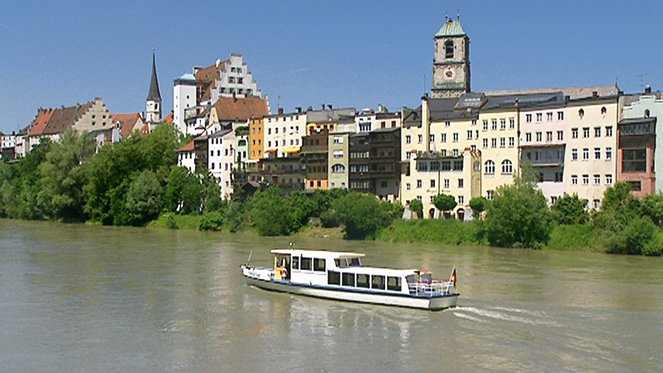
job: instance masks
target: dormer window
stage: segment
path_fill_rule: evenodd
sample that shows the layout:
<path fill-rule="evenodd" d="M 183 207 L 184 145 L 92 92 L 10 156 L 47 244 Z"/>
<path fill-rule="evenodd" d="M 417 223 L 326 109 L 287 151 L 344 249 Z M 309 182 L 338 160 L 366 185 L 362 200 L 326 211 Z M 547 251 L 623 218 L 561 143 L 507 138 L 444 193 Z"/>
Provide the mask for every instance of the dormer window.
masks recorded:
<path fill-rule="evenodd" d="M 445 42 L 445 58 L 453 58 L 454 56 L 454 42 L 450 40 L 449 40 Z"/>
<path fill-rule="evenodd" d="M 650 116 L 650 111 L 651 110 L 647 109 L 644 112 L 644 116 L 645 118 L 649 118 Z"/>
<path fill-rule="evenodd" d="M 601 114 L 606 114 L 607 112 L 607 111 L 606 107 L 602 107 L 601 110 Z"/>
<path fill-rule="evenodd" d="M 584 117 L 584 110 L 582 109 L 581 108 L 578 112 L 578 114 L 580 118 Z"/>

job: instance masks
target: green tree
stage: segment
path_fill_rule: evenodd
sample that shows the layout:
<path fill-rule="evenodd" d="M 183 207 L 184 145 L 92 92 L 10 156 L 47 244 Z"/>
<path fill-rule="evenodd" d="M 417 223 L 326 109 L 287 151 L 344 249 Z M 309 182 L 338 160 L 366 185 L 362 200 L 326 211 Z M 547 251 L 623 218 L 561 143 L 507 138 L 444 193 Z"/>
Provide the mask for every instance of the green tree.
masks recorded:
<path fill-rule="evenodd" d="M 660 227 L 663 226 L 663 194 L 650 194 L 645 196 L 641 203 L 641 211 L 642 215 L 648 216 L 652 221 L 656 225 Z"/>
<path fill-rule="evenodd" d="M 263 191 L 256 193 L 249 203 L 249 214 L 251 222 L 261 236 L 270 236 L 289 235 L 291 227 L 290 213 L 288 201 L 282 197 L 278 186 L 272 186 Z"/>
<path fill-rule="evenodd" d="M 423 204 L 420 200 L 416 199 L 414 199 L 409 202 L 409 208 L 412 212 L 416 213 L 418 218 L 422 218 L 424 216 L 422 215 L 423 209 Z"/>
<path fill-rule="evenodd" d="M 442 193 L 434 197 L 433 203 L 437 209 L 443 212 L 444 217 L 446 218 L 449 216 L 448 212 L 452 210 L 457 206 L 457 202 L 453 196 Z M 423 204 L 422 207 L 423 210 Z"/>
<path fill-rule="evenodd" d="M 374 238 L 379 230 L 389 225 L 392 220 L 389 214 L 390 207 L 384 207 L 380 205 L 387 202 L 382 202 L 372 195 L 350 192 L 333 201 L 332 206 L 336 219 L 345 226 L 345 238 L 352 239 Z"/>
<path fill-rule="evenodd" d="M 131 183 L 126 194 L 126 198 L 125 207 L 128 214 L 128 223 L 134 225 L 143 225 L 149 221 L 158 217 L 162 207 L 162 189 L 155 173 L 149 170 L 143 170 Z"/>
<path fill-rule="evenodd" d="M 576 193 L 569 195 L 565 193 L 562 197 L 557 199 L 553 204 L 551 208 L 551 212 L 554 220 L 559 224 L 569 225 L 580 224 L 586 224 L 589 220 L 589 214 L 584 207 L 587 205 L 587 199 L 580 199 Z"/>
<path fill-rule="evenodd" d="M 475 219 L 478 219 L 483 211 L 485 211 L 490 203 L 490 201 L 484 197 L 482 196 L 478 196 L 470 199 L 469 205 L 473 212 Z"/>
<path fill-rule="evenodd" d="M 517 177 L 514 184 L 498 187 L 495 193 L 495 197 L 488 207 L 484 226 L 487 239 L 492 246 L 509 247 L 518 247 L 539 248 L 548 241 L 552 228 L 552 218 L 544 196 L 541 191 L 536 188 L 534 182 Z"/>
<path fill-rule="evenodd" d="M 630 187 L 627 183 L 620 182 L 605 190 L 601 209 L 593 215 L 592 222 L 595 227 L 606 229 L 615 232 L 619 232 L 631 221 L 640 215 L 641 210 L 639 201 L 632 195 Z"/>
<path fill-rule="evenodd" d="M 654 237 L 655 230 L 655 226 L 649 218 L 645 217 L 636 217 L 627 223 L 622 230 L 614 234 L 609 241 L 609 252 L 633 255 L 641 255 L 645 253 L 650 249 L 650 245 Z"/>
<path fill-rule="evenodd" d="M 211 175 L 207 175 L 203 180 L 205 190 L 204 191 L 204 211 L 209 212 L 221 210 L 223 207 L 223 202 L 221 198 L 221 191 L 219 186 L 215 179 Z"/>
<path fill-rule="evenodd" d="M 79 134 L 72 129 L 65 131 L 60 142 L 52 144 L 50 151 L 46 155 L 46 160 L 39 165 L 40 174 L 38 199 L 46 217 L 58 220 L 71 221 L 77 221 L 84 220 L 83 205 L 84 207 L 83 188 L 86 182 L 85 163 L 95 154 L 96 142 L 85 133 Z"/>

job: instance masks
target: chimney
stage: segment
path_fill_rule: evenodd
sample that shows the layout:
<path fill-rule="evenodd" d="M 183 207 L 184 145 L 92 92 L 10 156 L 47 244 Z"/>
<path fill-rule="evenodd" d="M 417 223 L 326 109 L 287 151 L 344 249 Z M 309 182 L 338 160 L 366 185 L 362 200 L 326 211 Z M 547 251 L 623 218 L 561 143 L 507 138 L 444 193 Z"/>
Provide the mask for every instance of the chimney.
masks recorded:
<path fill-rule="evenodd" d="M 592 97 L 598 97 L 598 91 L 592 91 Z"/>
<path fill-rule="evenodd" d="M 325 104 L 321 104 L 321 110 L 325 110 L 326 109 L 326 105 Z"/>
<path fill-rule="evenodd" d="M 297 113 L 301 113 L 302 111 L 302 107 L 297 107 L 295 108 Z"/>
<path fill-rule="evenodd" d="M 333 106 L 330 104 L 327 105 L 329 110 L 333 110 Z"/>
<path fill-rule="evenodd" d="M 570 100 L 570 95 L 565 95 L 564 98 L 565 102 L 571 101 Z"/>
<path fill-rule="evenodd" d="M 651 87 L 650 85 L 646 85 L 644 91 L 645 94 L 651 94 L 652 90 L 651 91 Z"/>
<path fill-rule="evenodd" d="M 284 113 L 284 109 L 282 108 L 278 108 L 278 113 L 279 115 L 283 115 Z"/>

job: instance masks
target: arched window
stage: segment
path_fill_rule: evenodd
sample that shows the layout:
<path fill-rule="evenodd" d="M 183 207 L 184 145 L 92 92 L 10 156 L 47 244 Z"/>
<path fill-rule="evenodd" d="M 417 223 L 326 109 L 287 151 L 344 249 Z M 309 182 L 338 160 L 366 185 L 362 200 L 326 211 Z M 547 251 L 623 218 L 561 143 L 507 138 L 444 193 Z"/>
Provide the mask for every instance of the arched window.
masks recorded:
<path fill-rule="evenodd" d="M 502 164 L 502 174 L 512 174 L 513 172 L 513 166 L 511 161 L 507 159 L 507 160 L 502 161 L 501 166 Z"/>
<path fill-rule="evenodd" d="M 584 115 L 584 109 L 580 109 L 578 112 L 580 118 L 582 118 Z"/>
<path fill-rule="evenodd" d="M 649 118 L 650 116 L 650 111 L 651 110 L 647 109 L 644 112 L 644 116 L 645 118 Z"/>
<path fill-rule="evenodd" d="M 494 174 L 495 172 L 495 163 L 491 160 L 487 160 L 485 163 L 485 174 Z"/>
<path fill-rule="evenodd" d="M 607 112 L 607 111 L 606 107 L 602 107 L 601 110 L 601 114 L 606 114 Z"/>
<path fill-rule="evenodd" d="M 332 173 L 344 173 L 345 171 L 345 166 L 341 164 L 334 164 L 332 167 Z"/>
<path fill-rule="evenodd" d="M 451 40 L 449 40 L 445 42 L 445 58 L 453 58 L 454 56 L 454 42 Z"/>

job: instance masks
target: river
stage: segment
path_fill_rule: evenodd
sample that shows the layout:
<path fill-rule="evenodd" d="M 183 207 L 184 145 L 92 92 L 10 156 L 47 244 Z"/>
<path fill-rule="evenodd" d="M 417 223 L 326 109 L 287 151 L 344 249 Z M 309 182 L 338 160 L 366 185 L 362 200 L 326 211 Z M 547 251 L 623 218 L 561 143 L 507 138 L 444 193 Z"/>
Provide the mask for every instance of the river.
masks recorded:
<path fill-rule="evenodd" d="M 365 265 L 425 268 L 446 277 L 455 264 L 458 270 L 460 296 L 458 308 L 437 312 L 345 303 L 268 292 L 244 286 L 239 267 L 253 249 L 252 264 L 269 265 L 269 248 L 288 244 L 289 238 L 263 238 L 247 234 L 210 233 L 191 231 L 108 227 L 0 220 L 0 371 L 21 372 L 161 371 L 212 372 L 372 372 L 515 371 L 570 371 L 663 372 L 663 259 L 597 254 L 443 246 L 428 244 L 397 244 L 327 240 L 300 240 L 296 246 L 334 250 L 366 252 Z"/>

